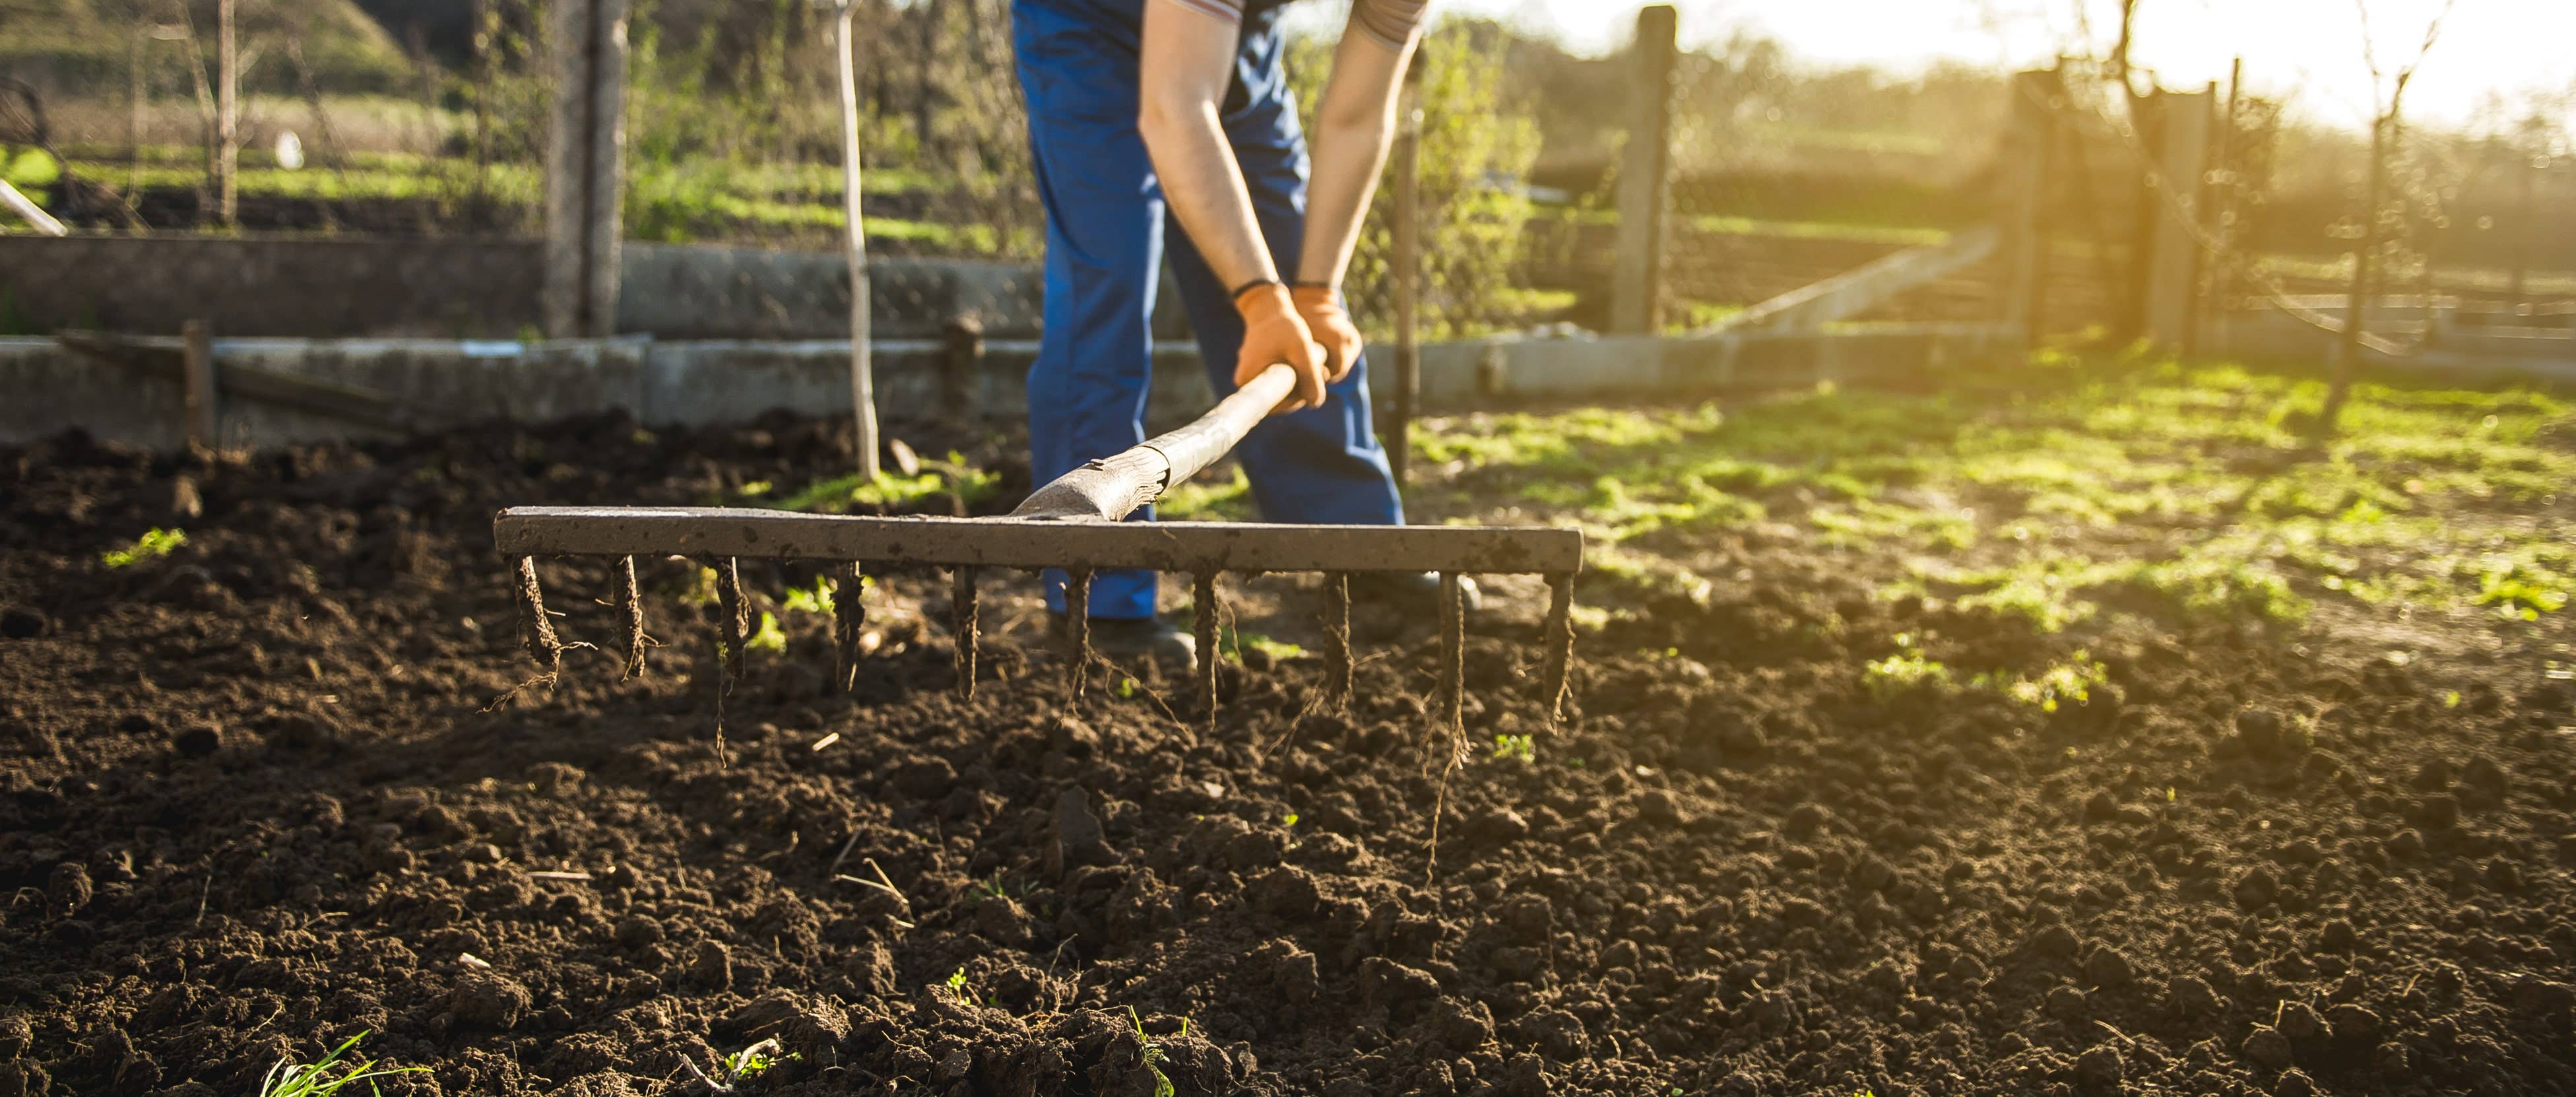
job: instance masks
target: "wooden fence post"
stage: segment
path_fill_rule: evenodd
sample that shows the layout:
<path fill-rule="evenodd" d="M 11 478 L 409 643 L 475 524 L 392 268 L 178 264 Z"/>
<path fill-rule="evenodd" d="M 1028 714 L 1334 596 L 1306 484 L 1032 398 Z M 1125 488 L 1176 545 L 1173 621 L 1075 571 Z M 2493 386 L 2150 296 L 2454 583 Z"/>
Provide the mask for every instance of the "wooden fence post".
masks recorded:
<path fill-rule="evenodd" d="M 982 365 L 985 353 L 985 332 L 979 316 L 969 313 L 950 320 L 944 328 L 945 359 L 939 388 L 941 414 L 956 424 L 968 424 L 979 418 Z"/>
<path fill-rule="evenodd" d="M 2017 73 L 2011 85 L 2010 128 L 2002 150 L 2004 195 L 1999 212 L 2003 230 L 2002 250 L 2007 272 L 2003 317 L 2007 324 L 2019 329 L 2024 350 L 2034 345 L 2045 319 L 2049 238 L 2048 204 L 2058 128 L 2057 116 L 2063 88 L 2061 75 L 2053 69 Z"/>
<path fill-rule="evenodd" d="M 216 141 L 216 176 L 218 215 L 220 223 L 227 228 L 238 228 L 239 76 L 239 56 L 236 25 L 237 0 L 217 0 Z"/>
<path fill-rule="evenodd" d="M 1638 13 L 1628 135 L 1620 166 L 1617 205 L 1619 215 L 1610 329 L 1616 334 L 1648 334 L 1660 330 L 1671 169 L 1672 76 L 1677 56 L 1678 9 L 1661 3 L 1641 8 Z"/>
<path fill-rule="evenodd" d="M 622 235 L 623 93 L 627 56 L 627 0 L 556 0 L 549 8 L 548 37 L 553 97 L 545 181 L 545 262 L 542 309 L 547 333 L 555 337 L 604 337 L 614 332 Z"/>
<path fill-rule="evenodd" d="M 2188 347 L 2200 255 L 2199 215 L 2212 126 L 2211 114 L 2216 96 L 2213 89 L 2193 93 L 2160 92 L 2160 146 L 2151 189 L 2147 192 L 2153 227 L 2144 302 L 2145 336 L 2160 347 L 2177 350 Z"/>
<path fill-rule="evenodd" d="M 1420 391 L 1419 370 L 1420 197 L 1419 178 L 1422 114 L 1418 90 L 1428 43 L 1417 46 L 1406 73 L 1399 116 L 1399 130 L 1392 156 L 1396 179 L 1393 212 L 1393 266 L 1395 381 L 1391 428 L 1383 433 L 1393 479 L 1400 488 L 1407 482 L 1410 451 L 1408 431 L 1417 412 Z"/>

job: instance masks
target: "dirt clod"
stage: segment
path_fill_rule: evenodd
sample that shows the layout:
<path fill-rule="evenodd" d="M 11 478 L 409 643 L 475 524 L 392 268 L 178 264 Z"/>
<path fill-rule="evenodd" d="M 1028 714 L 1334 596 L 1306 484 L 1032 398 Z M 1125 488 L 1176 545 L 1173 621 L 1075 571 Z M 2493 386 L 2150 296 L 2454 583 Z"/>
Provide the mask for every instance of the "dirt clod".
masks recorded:
<path fill-rule="evenodd" d="M 515 1027 L 528 1012 L 531 1004 L 531 997 L 527 989 L 512 979 L 492 972 L 472 972 L 459 977 L 448 999 L 448 1010 L 458 1023 L 508 1030 Z"/>

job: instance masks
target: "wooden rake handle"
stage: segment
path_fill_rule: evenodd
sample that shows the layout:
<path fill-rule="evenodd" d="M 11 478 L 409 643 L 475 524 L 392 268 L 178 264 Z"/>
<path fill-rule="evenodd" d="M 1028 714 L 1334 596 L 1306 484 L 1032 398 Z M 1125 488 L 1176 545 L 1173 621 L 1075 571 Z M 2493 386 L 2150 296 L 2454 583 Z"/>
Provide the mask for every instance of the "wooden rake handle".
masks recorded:
<path fill-rule="evenodd" d="M 1171 486 L 1183 482 L 1232 450 L 1259 421 L 1292 395 L 1297 377 L 1289 364 L 1273 364 L 1192 423 L 1153 438 L 1113 456 L 1086 463 L 1034 491 L 1009 517 L 1028 519 L 1094 519 L 1116 522 L 1154 501 Z"/>

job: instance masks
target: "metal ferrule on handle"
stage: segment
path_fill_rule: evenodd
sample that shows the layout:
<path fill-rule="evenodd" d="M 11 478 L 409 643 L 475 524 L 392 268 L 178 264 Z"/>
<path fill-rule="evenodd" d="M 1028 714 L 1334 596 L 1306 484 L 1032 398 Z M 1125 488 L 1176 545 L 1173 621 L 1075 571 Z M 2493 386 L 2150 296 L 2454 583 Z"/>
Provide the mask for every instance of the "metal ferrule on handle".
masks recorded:
<path fill-rule="evenodd" d="M 1014 518 L 1118 521 L 1156 499 L 1172 486 L 1183 482 L 1232 450 L 1259 421 L 1291 396 L 1297 379 L 1293 368 L 1275 363 L 1192 423 L 1153 438 L 1110 457 L 1088 462 L 1033 492 L 1010 516 Z"/>

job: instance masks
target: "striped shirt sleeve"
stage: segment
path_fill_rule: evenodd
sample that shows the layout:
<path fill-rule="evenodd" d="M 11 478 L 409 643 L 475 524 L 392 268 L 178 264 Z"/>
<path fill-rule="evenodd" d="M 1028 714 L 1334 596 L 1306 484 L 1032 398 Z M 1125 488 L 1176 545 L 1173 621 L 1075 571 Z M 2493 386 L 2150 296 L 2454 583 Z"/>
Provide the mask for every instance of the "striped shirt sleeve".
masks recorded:
<path fill-rule="evenodd" d="M 1402 50 L 1421 27 L 1429 0 L 1353 0 L 1352 23 L 1375 40 L 1391 49 Z M 1184 7 L 1230 22 L 1241 22 L 1244 0 L 1168 0 Z"/>

